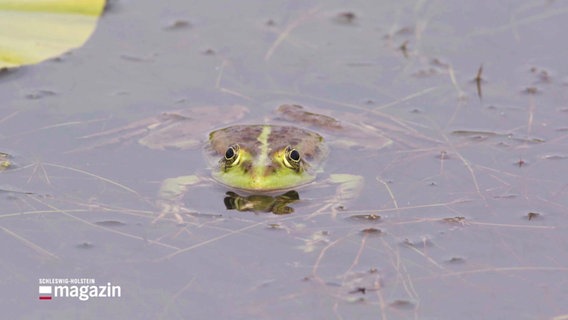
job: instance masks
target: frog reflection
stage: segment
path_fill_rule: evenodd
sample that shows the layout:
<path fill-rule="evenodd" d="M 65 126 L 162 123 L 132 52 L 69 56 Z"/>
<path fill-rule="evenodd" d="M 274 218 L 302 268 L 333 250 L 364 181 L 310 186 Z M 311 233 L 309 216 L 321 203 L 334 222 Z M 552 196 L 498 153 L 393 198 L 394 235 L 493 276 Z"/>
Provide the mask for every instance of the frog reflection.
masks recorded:
<path fill-rule="evenodd" d="M 229 210 L 263 212 L 271 212 L 275 214 L 280 215 L 292 213 L 295 210 L 289 205 L 299 200 L 299 195 L 297 191 L 292 190 L 276 196 L 272 196 L 265 194 L 254 194 L 246 196 L 242 196 L 232 191 L 228 191 L 224 199 L 224 203 L 227 210 Z"/>

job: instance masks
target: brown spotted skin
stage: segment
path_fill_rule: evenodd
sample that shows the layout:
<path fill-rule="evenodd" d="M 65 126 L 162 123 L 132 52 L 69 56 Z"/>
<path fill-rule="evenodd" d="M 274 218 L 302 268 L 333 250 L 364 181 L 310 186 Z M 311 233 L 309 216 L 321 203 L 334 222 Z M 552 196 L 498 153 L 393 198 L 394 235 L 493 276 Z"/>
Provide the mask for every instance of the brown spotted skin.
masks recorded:
<path fill-rule="evenodd" d="M 307 130 L 291 126 L 283 126 L 271 125 L 271 132 L 268 140 L 270 148 L 270 157 L 275 152 L 289 146 L 299 151 L 303 159 L 309 163 L 314 160 L 326 156 L 327 150 L 323 143 L 323 137 L 317 133 Z M 233 144 L 237 144 L 242 148 L 248 150 L 256 158 L 260 149 L 260 143 L 257 139 L 266 125 L 236 125 L 226 128 L 217 130 L 210 133 L 210 144 L 209 151 L 211 156 L 222 159 L 228 147 Z"/>

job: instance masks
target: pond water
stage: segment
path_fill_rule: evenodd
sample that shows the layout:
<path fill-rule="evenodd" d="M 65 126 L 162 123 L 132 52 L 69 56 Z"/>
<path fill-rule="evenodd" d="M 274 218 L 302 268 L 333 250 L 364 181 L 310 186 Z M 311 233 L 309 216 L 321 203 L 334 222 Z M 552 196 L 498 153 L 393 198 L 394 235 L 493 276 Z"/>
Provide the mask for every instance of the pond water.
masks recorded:
<path fill-rule="evenodd" d="M 83 318 L 200 319 L 210 318 L 347 319 L 568 319 L 568 81 L 567 44 L 560 35 L 568 26 L 568 4 L 561 1 L 471 1 L 456 3 L 444 1 L 286 1 L 210 2 L 113 0 L 86 45 L 57 59 L 0 73 L 0 152 L 10 154 L 10 166 L 0 172 L 0 236 L 2 252 L 1 304 L 5 318 Z M 163 179 L 197 173 L 207 177 L 207 165 L 199 150 L 152 150 L 136 143 L 136 138 L 118 134 L 108 141 L 94 135 L 147 119 L 167 111 L 209 106 L 246 105 L 249 114 L 233 122 L 268 121 L 281 103 L 292 103 L 313 107 L 346 122 L 378 128 L 394 142 L 386 148 L 364 148 L 332 149 L 320 181 L 338 172 L 364 176 L 365 184 L 356 198 L 342 201 L 334 186 L 311 185 L 299 190 L 300 198 L 291 215 L 227 211 L 222 200 L 229 188 L 216 184 L 191 188 L 183 201 L 189 213 L 161 216 L 155 202 Z M 121 297 L 88 299 L 54 297 L 51 301 L 38 300 L 38 279 L 94 278 L 97 285 L 120 285 Z M 195 136 L 206 140 L 208 130 Z"/>

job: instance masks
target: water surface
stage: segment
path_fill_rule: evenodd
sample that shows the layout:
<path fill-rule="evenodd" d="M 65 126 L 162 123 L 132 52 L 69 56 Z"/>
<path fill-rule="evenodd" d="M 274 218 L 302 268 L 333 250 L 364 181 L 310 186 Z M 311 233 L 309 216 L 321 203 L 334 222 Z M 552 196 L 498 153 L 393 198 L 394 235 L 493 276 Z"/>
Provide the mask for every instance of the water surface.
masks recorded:
<path fill-rule="evenodd" d="M 518 318 L 527 319 L 566 318 L 568 269 L 567 202 L 568 67 L 559 31 L 567 28 L 568 5 L 562 1 L 428 2 L 365 1 L 209 3 L 138 1 L 114 1 L 99 23 L 96 33 L 84 47 L 42 64 L 0 73 L 0 151 L 12 154 L 15 168 L 0 173 L 0 234 L 3 252 L 2 307 L 7 318 L 117 317 L 162 318 L 419 319 Z M 335 194 L 334 187 L 302 189 L 295 213 L 286 216 L 225 210 L 222 200 L 227 189 L 221 186 L 193 189 L 185 203 L 195 211 L 180 224 L 173 216 L 157 219 L 156 194 L 162 179 L 198 172 L 207 174 L 200 151 L 150 150 L 130 139 L 92 149 L 97 140 L 82 138 L 168 111 L 206 105 L 246 105 L 255 119 L 269 118 L 274 108 L 285 101 L 325 109 L 342 120 L 363 118 L 387 132 L 395 144 L 380 150 L 333 150 L 322 179 L 333 172 L 364 175 L 366 184 L 357 200 L 327 207 L 325 201 Z M 81 301 L 74 299 L 37 300 L 38 278 L 66 278 L 85 277 L 122 285 L 122 298 Z"/>

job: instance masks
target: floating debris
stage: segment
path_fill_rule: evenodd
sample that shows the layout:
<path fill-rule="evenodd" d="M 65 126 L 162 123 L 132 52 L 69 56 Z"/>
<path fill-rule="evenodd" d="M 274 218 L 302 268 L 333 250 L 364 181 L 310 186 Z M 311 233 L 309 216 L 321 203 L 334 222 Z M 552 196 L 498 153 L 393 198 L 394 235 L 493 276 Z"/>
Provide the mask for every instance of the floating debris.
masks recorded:
<path fill-rule="evenodd" d="M 6 153 L 4 153 L 0 152 L 0 172 L 9 169 L 13 166 L 11 160 L 12 156 Z"/>
<path fill-rule="evenodd" d="M 352 303 L 361 304 L 366 302 L 366 299 L 363 297 L 356 297 L 358 298 L 348 299 L 347 298 L 347 302 Z"/>
<path fill-rule="evenodd" d="M 546 142 L 546 140 L 541 138 L 535 137 L 518 137 L 512 133 L 504 133 L 488 131 L 472 130 L 456 130 L 451 132 L 454 135 L 467 137 L 473 140 L 478 141 L 482 141 L 486 140 L 490 138 L 498 138 L 505 139 L 508 141 L 514 141 L 522 143 L 534 143 L 536 144 Z"/>
<path fill-rule="evenodd" d="M 539 68 L 535 67 L 531 67 L 530 72 L 535 75 L 537 76 L 539 82 L 544 83 L 548 83 L 552 82 L 552 78 L 550 72 L 544 69 Z"/>
<path fill-rule="evenodd" d="M 181 19 L 177 19 L 179 20 L 176 20 L 171 23 L 164 28 L 166 30 L 177 30 L 181 29 L 190 28 L 192 27 L 192 24 L 187 20 Z"/>
<path fill-rule="evenodd" d="M 346 12 L 342 12 L 336 15 L 335 19 L 334 19 L 336 23 L 341 24 L 347 25 L 351 25 L 355 23 L 357 17 L 356 14 L 350 11 L 344 11 Z"/>
<path fill-rule="evenodd" d="M 439 75 L 441 72 L 435 68 L 431 67 L 430 68 L 422 69 L 417 71 L 412 74 L 414 77 L 421 78 L 431 77 L 432 76 Z M 402 46 L 401 49 L 402 51 Z"/>
<path fill-rule="evenodd" d="M 361 229 L 361 233 L 365 235 L 382 235 L 383 233 L 384 232 L 380 229 L 374 228 L 367 228 L 362 230 Z"/>
<path fill-rule="evenodd" d="M 536 212 L 529 212 L 527 215 L 527 219 L 530 221 L 534 219 L 537 219 L 541 217 L 541 214 Z"/>
<path fill-rule="evenodd" d="M 276 223 L 270 223 L 269 225 L 268 223 L 267 229 L 272 230 L 282 230 L 284 229 L 280 224 Z"/>
<path fill-rule="evenodd" d="M 553 154 L 549 154 L 551 155 L 546 155 L 542 157 L 542 159 L 549 160 L 560 160 L 567 159 L 568 157 L 567 155 Z"/>
<path fill-rule="evenodd" d="M 398 49 L 402 52 L 404 57 L 407 58 L 409 57 L 408 46 L 409 41 L 407 40 L 400 45 Z"/>
<path fill-rule="evenodd" d="M 447 260 L 447 263 L 454 264 L 460 264 L 465 263 L 465 258 L 456 256 L 457 257 L 453 257 Z"/>
<path fill-rule="evenodd" d="M 29 93 L 25 95 L 25 98 L 32 100 L 38 100 L 46 97 L 53 96 L 56 94 L 54 91 L 48 90 L 38 90 L 31 93 Z"/>
<path fill-rule="evenodd" d="M 90 249 L 94 248 L 94 247 L 93 243 L 89 242 L 84 242 L 82 243 L 77 245 L 76 247 L 79 249 Z"/>
<path fill-rule="evenodd" d="M 466 222 L 466 218 L 462 216 L 455 216 L 457 217 L 443 218 L 442 220 L 443 222 L 453 224 L 457 224 L 464 225 Z"/>
<path fill-rule="evenodd" d="M 446 160 L 451 159 L 451 158 L 446 151 L 442 151 L 438 154 L 437 154 L 436 158 L 442 160 Z"/>
<path fill-rule="evenodd" d="M 516 194 L 505 194 L 501 195 L 497 195 L 492 198 L 499 199 L 513 199 L 518 197 L 518 195 Z"/>
<path fill-rule="evenodd" d="M 358 294 L 356 293 L 366 294 L 367 290 L 365 287 L 358 287 L 348 293 L 353 294 Z"/>
<path fill-rule="evenodd" d="M 482 79 L 483 65 L 482 63 L 479 68 L 476 76 L 474 79 L 474 80 L 476 84 L 478 96 L 481 100 L 482 96 L 482 89 L 481 84 L 485 82 L 483 78 Z"/>
<path fill-rule="evenodd" d="M 388 305 L 390 306 L 397 309 L 411 310 L 415 308 L 415 304 L 411 301 L 407 300 L 396 300 L 392 302 Z"/>
<path fill-rule="evenodd" d="M 394 33 L 396 35 L 412 35 L 414 32 L 415 34 L 415 27 L 411 26 L 406 26 L 401 28 Z"/>
<path fill-rule="evenodd" d="M 434 66 L 440 67 L 444 69 L 449 69 L 450 65 L 451 64 L 442 61 L 442 60 L 438 58 L 434 58 L 430 60 L 430 64 Z"/>
<path fill-rule="evenodd" d="M 365 215 L 352 215 L 348 217 L 348 219 L 356 221 L 367 222 L 377 222 L 382 219 L 380 215 L 372 214 L 367 214 Z"/>
<path fill-rule="evenodd" d="M 403 245 L 421 249 L 424 248 L 428 247 L 432 247 L 433 245 L 432 241 L 428 238 L 427 237 L 423 237 L 423 238 L 416 240 L 414 240 L 414 241 L 407 238 L 402 242 Z"/>
<path fill-rule="evenodd" d="M 209 48 L 207 49 L 202 52 L 204 55 L 208 55 L 211 56 L 216 54 L 216 53 L 213 49 Z"/>
<path fill-rule="evenodd" d="M 531 86 L 532 87 L 528 87 L 523 90 L 522 89 L 522 93 L 532 95 L 540 94 L 541 92 L 537 87 Z"/>
<path fill-rule="evenodd" d="M 122 222 L 114 220 L 106 220 L 102 221 L 95 222 L 96 226 L 97 225 L 105 227 L 116 227 L 125 226 L 126 224 Z"/>

